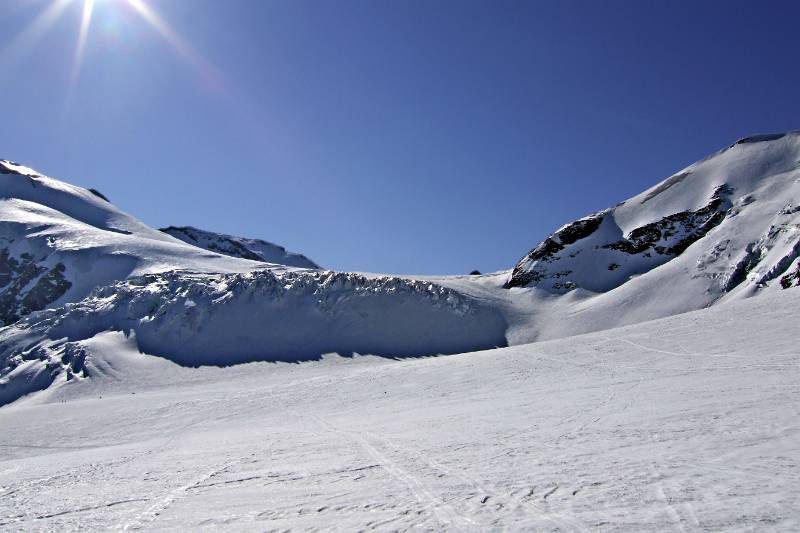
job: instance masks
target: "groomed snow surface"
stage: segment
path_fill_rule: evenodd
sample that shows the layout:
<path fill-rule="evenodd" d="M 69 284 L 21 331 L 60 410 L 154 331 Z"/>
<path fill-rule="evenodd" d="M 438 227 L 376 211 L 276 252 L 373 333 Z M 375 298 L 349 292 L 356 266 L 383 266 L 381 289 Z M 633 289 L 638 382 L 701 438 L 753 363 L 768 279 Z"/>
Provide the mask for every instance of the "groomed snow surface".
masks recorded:
<path fill-rule="evenodd" d="M 798 383 L 797 313 L 800 289 L 789 289 L 682 315 L 576 337 L 446 357 L 400 359 L 334 356 L 306 363 L 253 363 L 225 368 L 187 368 L 137 351 L 135 341 L 119 332 L 103 333 L 86 342 L 89 379 L 76 379 L 0 408 L 3 453 L 0 462 L 0 530 L 216 530 L 273 531 L 330 528 L 346 531 L 366 530 L 693 531 L 796 531 L 800 526 L 800 389 Z"/>

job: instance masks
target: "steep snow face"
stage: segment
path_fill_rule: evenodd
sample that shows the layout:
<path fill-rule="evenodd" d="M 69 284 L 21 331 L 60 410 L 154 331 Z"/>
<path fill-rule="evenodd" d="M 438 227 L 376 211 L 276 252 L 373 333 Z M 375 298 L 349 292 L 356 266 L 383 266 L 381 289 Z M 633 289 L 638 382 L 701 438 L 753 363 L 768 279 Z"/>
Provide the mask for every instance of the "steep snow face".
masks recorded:
<path fill-rule="evenodd" d="M 159 230 L 189 244 L 224 255 L 251 260 L 302 268 L 320 268 L 317 264 L 301 254 L 287 252 L 284 247 L 259 239 L 252 239 L 234 236 L 202 230 L 192 227 L 177 227 L 172 226 Z"/>
<path fill-rule="evenodd" d="M 792 285 L 787 276 L 800 251 L 800 132 L 765 135 L 744 139 L 714 155 L 690 166 L 643 193 L 616 206 L 564 226 L 533 249 L 517 264 L 505 287 L 533 287 L 552 293 L 561 294 L 580 288 L 593 293 L 606 293 L 635 280 L 639 286 L 664 284 L 672 291 L 690 291 L 697 297 L 684 311 L 704 306 L 712 299 L 731 293 L 747 294 L 770 285 Z"/>
<path fill-rule="evenodd" d="M 232 258 L 199 249 L 149 227 L 109 203 L 102 194 L 68 184 L 42 175 L 27 167 L 0 159 L 0 325 L 11 323 L 33 311 L 85 297 L 92 289 L 130 276 L 184 268 L 204 272 L 242 272 L 264 267 L 262 263 Z"/>
<path fill-rule="evenodd" d="M 83 354 L 77 343 L 105 331 L 123 331 L 134 337 L 139 350 L 188 366 L 225 365 L 250 361 L 295 361 L 319 358 L 323 354 L 335 352 L 341 354 L 364 353 L 396 357 L 442 354 L 505 346 L 506 322 L 496 310 L 475 299 L 431 283 L 390 277 L 367 278 L 359 275 L 317 271 L 291 271 L 280 273 L 262 271 L 243 274 L 202 274 L 173 272 L 133 278 L 95 290 L 88 298 L 76 303 L 36 313 L 0 331 L 0 405 L 47 386 L 61 376 L 84 375 Z"/>

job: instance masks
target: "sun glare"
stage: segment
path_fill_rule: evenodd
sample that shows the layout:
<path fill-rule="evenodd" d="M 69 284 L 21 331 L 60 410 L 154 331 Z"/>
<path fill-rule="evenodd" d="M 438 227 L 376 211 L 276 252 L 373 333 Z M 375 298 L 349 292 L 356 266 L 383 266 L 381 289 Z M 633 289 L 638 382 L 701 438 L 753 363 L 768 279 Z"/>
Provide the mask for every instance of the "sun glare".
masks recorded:
<path fill-rule="evenodd" d="M 84 0 L 83 11 L 79 30 L 77 46 L 73 63 L 72 74 L 70 83 L 73 87 L 80 73 L 87 36 L 94 8 L 95 0 Z"/>
<path fill-rule="evenodd" d="M 161 36 L 192 68 L 211 90 L 222 87 L 222 79 L 215 67 L 204 58 L 162 18 L 147 0 L 52 0 L 42 12 L 34 19 L 32 23 L 3 48 L 0 52 L 12 52 L 15 56 L 33 47 L 67 11 L 67 6 L 79 4 L 81 12 L 80 21 L 78 26 L 69 82 L 68 94 L 71 94 L 79 79 L 85 58 L 93 21 L 100 13 L 99 4 L 104 9 L 125 9 L 136 14 Z"/>

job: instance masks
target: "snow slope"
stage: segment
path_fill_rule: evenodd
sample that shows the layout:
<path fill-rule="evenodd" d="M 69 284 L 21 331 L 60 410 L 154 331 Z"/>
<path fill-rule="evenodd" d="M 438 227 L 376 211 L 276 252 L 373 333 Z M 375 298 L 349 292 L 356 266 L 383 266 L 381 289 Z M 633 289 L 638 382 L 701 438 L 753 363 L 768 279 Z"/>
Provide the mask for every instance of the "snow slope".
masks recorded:
<path fill-rule="evenodd" d="M 0 321 L 11 325 L 0 330 L 0 406 L 82 373 L 82 355 L 75 345 L 107 330 L 129 333 L 141 350 L 187 366 L 232 364 L 259 360 L 294 361 L 318 358 L 327 353 L 368 353 L 390 357 L 461 352 L 570 336 L 673 315 L 800 284 L 800 133 L 747 138 L 691 166 L 628 201 L 565 226 L 532 250 L 511 273 L 407 279 L 376 274 L 346 274 L 295 268 L 264 261 L 291 263 L 292 255 L 266 258 L 273 250 L 268 243 L 185 228 L 167 230 L 193 245 L 148 227 L 115 207 L 97 193 L 66 184 L 10 162 L 0 162 Z"/>
<path fill-rule="evenodd" d="M 288 252 L 281 246 L 259 239 L 252 239 L 234 236 L 202 230 L 192 227 L 177 227 L 172 226 L 159 230 L 189 244 L 229 256 L 258 261 L 302 268 L 321 268 L 317 264 L 301 254 Z"/>
<path fill-rule="evenodd" d="M 800 464 L 800 359 L 796 323 L 800 289 L 789 289 L 682 315 L 578 337 L 448 357 L 397 360 L 371 357 L 332 358 L 299 364 L 254 363 L 226 368 L 188 368 L 139 352 L 135 339 L 120 332 L 102 333 L 78 343 L 91 379 L 77 377 L 0 409 L 0 529 L 16 531 L 151 530 L 180 531 L 223 530 L 251 531 L 335 528 L 340 530 L 583 531 L 795 531 L 800 529 L 800 501 L 796 494 Z"/>
<path fill-rule="evenodd" d="M 104 331 L 122 331 L 135 336 L 141 349 L 190 366 L 205 364 L 224 365 L 256 360 L 305 360 L 326 353 L 369 353 L 392 356 L 450 353 L 506 345 L 504 318 L 491 307 L 473 298 L 427 282 L 296 269 L 243 258 L 235 258 L 199 248 L 152 229 L 114 207 L 99 194 L 58 181 L 11 162 L 0 163 L 0 317 L 9 326 L 0 330 L 0 405 L 83 372 L 81 351 L 73 344 Z M 254 241 L 239 240 L 259 252 L 269 251 Z"/>
<path fill-rule="evenodd" d="M 251 261 L 238 260 L 198 249 L 151 228 L 118 209 L 97 193 L 44 176 L 31 169 L 0 159 L 0 324 L 11 323 L 33 311 L 67 302 L 80 300 L 95 288 L 127 277 L 171 270 L 178 268 L 202 272 L 245 272 L 264 266 Z"/>
<path fill-rule="evenodd" d="M 714 304 L 796 284 L 800 265 L 800 132 L 750 137 L 686 168 L 648 190 L 612 208 L 594 214 L 564 226 L 529 252 L 517 265 L 504 284 L 513 293 L 505 297 L 518 309 L 529 308 L 531 317 L 514 336 L 526 340 L 550 338 L 603 329 L 707 307 Z"/>
<path fill-rule="evenodd" d="M 567 225 L 546 239 L 518 263 L 508 282 L 509 287 L 534 286 L 561 293 L 580 287 L 593 292 L 606 292 L 659 269 L 662 265 L 670 264 L 669 273 L 673 273 L 676 265 L 689 269 L 688 274 L 714 299 L 732 292 L 748 293 L 773 282 L 797 260 L 800 247 L 800 131 L 783 135 L 761 136 L 744 139 L 714 155 L 686 168 L 648 190 L 618 205 Z"/>

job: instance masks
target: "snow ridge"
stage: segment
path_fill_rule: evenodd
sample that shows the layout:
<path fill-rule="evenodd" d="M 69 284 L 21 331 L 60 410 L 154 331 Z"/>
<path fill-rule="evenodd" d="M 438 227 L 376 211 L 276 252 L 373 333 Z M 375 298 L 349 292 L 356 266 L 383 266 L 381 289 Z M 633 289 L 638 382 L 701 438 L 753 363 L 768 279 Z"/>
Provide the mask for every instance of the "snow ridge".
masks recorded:
<path fill-rule="evenodd" d="M 284 247 L 259 239 L 251 239 L 202 230 L 189 226 L 179 227 L 172 226 L 159 230 L 194 246 L 229 256 L 251 260 L 302 268 L 321 268 L 317 264 L 301 254 L 288 252 Z"/>
<path fill-rule="evenodd" d="M 643 193 L 616 206 L 564 226 L 535 247 L 518 262 L 505 284 L 506 288 L 535 287 L 558 295 L 580 288 L 596 293 L 607 293 L 639 277 L 648 277 L 654 282 L 666 273 L 658 267 L 675 261 L 695 279 L 707 277 L 707 284 L 696 300 L 699 309 L 705 292 L 718 299 L 743 284 L 749 288 L 737 290 L 751 293 L 782 277 L 797 258 L 800 247 L 800 221 L 796 207 L 800 202 L 800 131 L 781 134 L 758 135 L 742 139 L 729 147 L 679 172 Z M 657 280 L 667 285 L 685 285 L 674 278 Z"/>
<path fill-rule="evenodd" d="M 321 271 L 290 271 L 279 273 L 264 270 L 240 274 L 209 274 L 175 271 L 131 278 L 94 290 L 85 300 L 37 312 L 0 331 L 0 405 L 25 393 L 47 386 L 62 375 L 68 379 L 84 370 L 79 343 L 105 331 L 122 331 L 134 338 L 141 352 L 161 356 L 185 366 L 226 365 L 251 361 L 297 361 L 318 358 L 325 353 L 366 353 L 393 357 L 443 354 L 505 346 L 505 321 L 497 311 L 473 298 L 432 283 L 386 276 L 371 278 L 356 274 Z"/>

